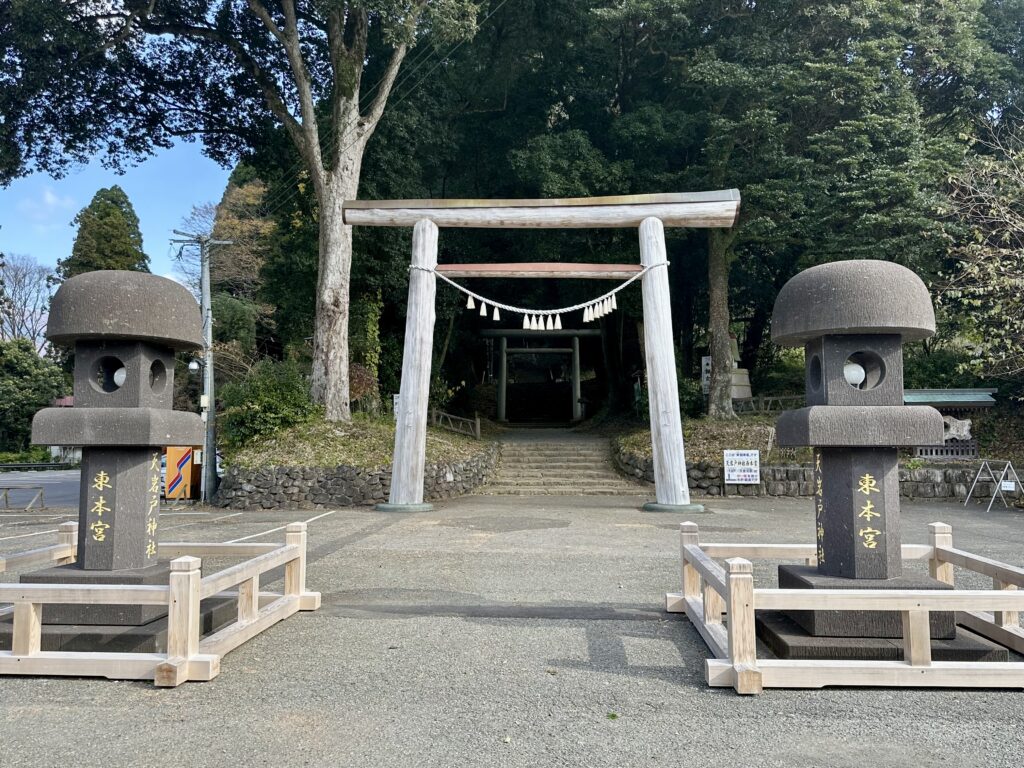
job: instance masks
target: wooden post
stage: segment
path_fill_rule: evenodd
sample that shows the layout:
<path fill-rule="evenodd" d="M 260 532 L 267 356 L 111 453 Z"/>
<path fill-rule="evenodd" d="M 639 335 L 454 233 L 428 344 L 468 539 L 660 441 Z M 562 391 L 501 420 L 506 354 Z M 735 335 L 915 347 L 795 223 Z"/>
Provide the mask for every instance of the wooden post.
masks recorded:
<path fill-rule="evenodd" d="M 508 370 L 507 369 L 507 337 L 502 336 L 499 341 L 499 371 L 497 401 L 497 418 L 499 422 L 507 422 L 506 413 L 507 383 Z"/>
<path fill-rule="evenodd" d="M 645 268 L 661 264 L 666 265 L 649 270 L 642 279 L 645 349 L 657 505 L 645 505 L 645 509 L 654 511 L 667 507 L 690 506 L 690 500 L 685 460 L 673 339 L 666 250 L 663 224 L 658 218 L 647 218 L 639 225 L 641 261 Z"/>
<path fill-rule="evenodd" d="M 734 689 L 741 694 L 759 694 L 762 690 L 761 673 L 757 667 L 755 621 L 753 590 L 752 563 L 744 558 L 731 558 L 726 560 L 728 593 L 727 608 L 728 617 L 727 626 L 729 657 L 734 671 Z"/>
<path fill-rule="evenodd" d="M 582 418 L 581 387 L 581 368 L 579 336 L 572 336 L 572 343 L 572 421 L 580 421 Z"/>
<path fill-rule="evenodd" d="M 701 580 L 699 572 L 689 561 L 686 549 L 688 545 L 698 546 L 699 541 L 698 524 L 691 522 L 682 522 L 680 526 L 680 542 L 682 589 L 684 598 L 698 597 L 701 593 Z"/>
<path fill-rule="evenodd" d="M 401 379 L 389 500 L 388 505 L 378 505 L 377 509 L 398 510 L 430 509 L 423 501 L 426 431 L 435 313 L 436 278 L 432 271 L 437 265 L 438 228 L 431 220 L 421 218 L 413 229 L 412 266 L 409 279 L 409 293 Z"/>
<path fill-rule="evenodd" d="M 482 435 L 481 430 L 481 422 L 479 414 L 475 412 L 474 421 L 474 433 L 475 439 L 480 440 Z"/>
<path fill-rule="evenodd" d="M 58 525 L 58 545 L 72 548 L 72 555 L 57 561 L 56 565 L 63 565 L 72 563 L 76 560 L 78 535 L 77 534 L 78 526 L 78 522 L 65 522 Z"/>
<path fill-rule="evenodd" d="M 200 631 L 200 610 L 201 560 L 195 557 L 185 556 L 170 561 L 170 570 L 167 630 L 167 661 L 157 666 L 154 678 L 155 685 L 163 687 L 174 687 L 188 680 L 189 659 L 198 654 Z"/>
<path fill-rule="evenodd" d="M 939 558 L 938 553 L 933 552 L 932 556 L 929 560 L 929 573 L 932 578 L 953 586 L 955 581 L 954 566 L 950 563 L 942 562 Z M 940 547 L 953 548 L 952 527 L 940 522 L 929 524 L 929 545 L 934 548 Z"/>
<path fill-rule="evenodd" d="M 904 643 L 904 661 L 914 666 L 931 666 L 931 661 L 929 610 L 910 610 L 901 612 Z"/>
<path fill-rule="evenodd" d="M 286 545 L 299 545 L 300 553 L 298 558 L 289 562 L 285 566 L 285 595 L 300 596 L 306 591 L 306 551 L 307 529 L 306 523 L 298 522 L 289 524 L 286 528 Z"/>
<path fill-rule="evenodd" d="M 12 656 L 29 656 L 39 653 L 41 645 L 42 604 L 18 602 L 14 604 L 13 621 Z"/>
<path fill-rule="evenodd" d="M 238 587 L 237 612 L 237 621 L 240 623 L 249 623 L 256 619 L 259 609 L 259 575 L 257 574 L 251 578 L 240 583 Z"/>
<path fill-rule="evenodd" d="M 1010 628 L 1019 628 L 1019 612 L 1015 611 L 996 611 L 992 614 L 994 623 L 1000 626 Z M 1004 582 L 997 578 L 992 578 L 993 589 L 998 590 L 1007 590 L 1011 591 L 1019 589 L 1017 585 Z"/>

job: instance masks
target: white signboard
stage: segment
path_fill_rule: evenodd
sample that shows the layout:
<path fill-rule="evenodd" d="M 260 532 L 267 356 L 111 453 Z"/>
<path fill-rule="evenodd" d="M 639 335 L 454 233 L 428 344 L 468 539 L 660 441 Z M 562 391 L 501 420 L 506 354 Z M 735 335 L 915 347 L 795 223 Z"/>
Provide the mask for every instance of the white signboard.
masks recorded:
<path fill-rule="evenodd" d="M 709 394 L 711 376 L 712 358 L 709 356 L 703 356 L 701 362 L 701 381 L 703 393 L 705 395 Z"/>
<path fill-rule="evenodd" d="M 724 471 L 726 484 L 760 484 L 759 455 L 759 450 L 725 450 L 724 455 Z"/>
<path fill-rule="evenodd" d="M 1016 485 L 1015 481 L 1005 481 L 1005 480 L 1001 482 L 1001 490 L 1003 491 L 1012 492 L 1016 491 Z"/>

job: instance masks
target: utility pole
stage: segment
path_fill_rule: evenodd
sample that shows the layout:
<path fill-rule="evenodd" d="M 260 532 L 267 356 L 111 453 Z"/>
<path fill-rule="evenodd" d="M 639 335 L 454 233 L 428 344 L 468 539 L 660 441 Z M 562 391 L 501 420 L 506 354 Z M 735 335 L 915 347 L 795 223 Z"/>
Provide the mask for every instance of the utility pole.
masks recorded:
<path fill-rule="evenodd" d="M 201 489 L 201 500 L 205 503 L 209 503 L 216 489 L 217 479 L 216 464 L 214 367 L 212 347 L 212 315 L 210 269 L 210 251 L 212 246 L 232 245 L 233 241 L 212 239 L 209 235 L 195 234 L 174 230 L 174 234 L 181 236 L 184 239 L 172 239 L 171 243 L 196 246 L 200 248 L 201 284 L 201 310 L 205 349 L 203 369 L 203 391 L 201 403 L 201 414 L 205 424 L 205 436 L 203 450 Z"/>

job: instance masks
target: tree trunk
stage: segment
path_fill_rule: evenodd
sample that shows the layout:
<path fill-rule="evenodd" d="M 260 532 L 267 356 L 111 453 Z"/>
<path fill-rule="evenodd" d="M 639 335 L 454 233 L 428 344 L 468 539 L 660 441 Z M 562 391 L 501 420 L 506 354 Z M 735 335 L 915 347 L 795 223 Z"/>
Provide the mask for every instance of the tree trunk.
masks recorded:
<path fill-rule="evenodd" d="M 729 336 L 730 314 L 728 301 L 730 264 L 729 249 L 731 238 L 723 231 L 711 229 L 709 234 L 708 269 L 709 291 L 709 323 L 712 366 L 708 410 L 709 417 L 715 419 L 726 419 L 735 418 L 731 395 L 731 385 L 733 362 Z"/>
<path fill-rule="evenodd" d="M 328 176 L 319 203 L 319 263 L 311 385 L 311 398 L 324 406 L 327 421 L 346 421 L 351 420 L 349 376 L 349 318 L 350 276 L 353 252 L 352 228 L 343 223 L 343 201 L 357 197 L 360 170 L 364 146 L 363 142 L 357 142 L 347 148 L 334 173 Z"/>

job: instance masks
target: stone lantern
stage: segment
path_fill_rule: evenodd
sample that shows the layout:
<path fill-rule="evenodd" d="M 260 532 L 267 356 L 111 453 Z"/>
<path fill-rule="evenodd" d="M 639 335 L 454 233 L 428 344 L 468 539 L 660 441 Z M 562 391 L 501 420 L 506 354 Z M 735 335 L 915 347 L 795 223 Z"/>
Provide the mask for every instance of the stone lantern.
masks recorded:
<path fill-rule="evenodd" d="M 62 285 L 52 300 L 46 336 L 54 344 L 74 347 L 74 408 L 44 408 L 33 419 L 32 437 L 35 444 L 82 446 L 77 562 L 24 576 L 26 582 L 145 584 L 167 582 L 167 566 L 157 564 L 162 447 L 169 445 L 197 445 L 203 441 L 204 425 L 197 414 L 172 410 L 175 352 L 203 346 L 200 309 L 187 289 L 172 280 L 144 273 L 128 271 L 94 271 L 71 278 Z M 160 615 L 161 608 L 137 606 L 46 606 L 44 624 L 143 624 Z"/>
<path fill-rule="evenodd" d="M 936 327 L 929 293 L 921 280 L 906 268 L 886 261 L 858 260 L 819 265 L 797 275 L 781 289 L 772 314 L 772 340 L 779 345 L 805 348 L 807 407 L 782 413 L 777 424 L 778 445 L 814 447 L 814 498 L 818 566 L 780 566 L 780 588 L 863 588 L 940 589 L 949 587 L 924 575 L 902 574 L 898 448 L 942 443 L 943 417 L 930 406 L 904 406 L 902 343 L 931 337 Z M 900 637 L 901 627 L 899 613 L 808 611 L 788 615 L 813 637 Z M 932 613 L 932 635 L 949 638 L 955 634 L 952 614 Z"/>

